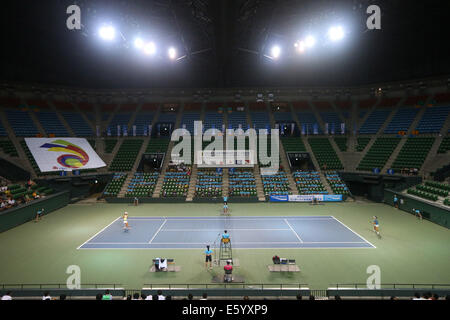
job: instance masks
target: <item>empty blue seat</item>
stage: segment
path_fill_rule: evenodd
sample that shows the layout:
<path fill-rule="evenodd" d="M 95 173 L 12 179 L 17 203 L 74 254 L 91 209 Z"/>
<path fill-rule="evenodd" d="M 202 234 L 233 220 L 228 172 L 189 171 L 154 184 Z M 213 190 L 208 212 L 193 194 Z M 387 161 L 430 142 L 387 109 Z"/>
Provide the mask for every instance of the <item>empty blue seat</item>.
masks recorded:
<path fill-rule="evenodd" d="M 408 131 L 408 130 L 415 118 L 417 114 L 419 109 L 415 108 L 414 109 L 410 108 L 405 108 L 403 109 L 399 109 L 392 119 L 391 121 L 386 128 L 385 127 L 384 133 L 389 134 L 394 134 L 399 132 L 400 131 Z"/>
<path fill-rule="evenodd" d="M 383 110 L 376 110 L 371 113 L 368 117 L 365 122 L 361 127 L 359 131 L 359 133 L 364 134 L 376 134 L 380 128 L 386 120 L 389 115 L 391 111 L 390 109 L 385 109 Z"/>
<path fill-rule="evenodd" d="M 80 113 L 72 112 L 61 112 L 61 114 L 69 125 L 76 136 L 94 136 L 93 131 L 92 129 L 84 119 L 81 115 Z"/>
<path fill-rule="evenodd" d="M 39 132 L 36 127 L 33 121 L 27 111 L 15 110 L 6 110 L 6 114 L 8 119 L 8 121 L 14 131 L 15 135 L 20 137 L 31 136 L 36 136 Z"/>

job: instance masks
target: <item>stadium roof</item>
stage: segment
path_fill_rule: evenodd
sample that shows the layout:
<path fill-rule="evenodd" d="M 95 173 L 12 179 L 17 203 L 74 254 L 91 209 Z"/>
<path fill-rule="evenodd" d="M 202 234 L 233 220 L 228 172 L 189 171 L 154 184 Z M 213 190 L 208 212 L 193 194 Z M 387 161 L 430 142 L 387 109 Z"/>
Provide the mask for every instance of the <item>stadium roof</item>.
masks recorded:
<path fill-rule="evenodd" d="M 445 1 L 347 0 L 235 0 L 129 0 L 125 1 L 101 0 L 74 0 L 30 1 L 16 0 L 3 4 L 1 77 L 2 81 L 27 82 L 95 88 L 190 87 L 205 87 L 216 88 L 264 86 L 349 86 L 450 74 L 450 60 L 448 54 L 448 39 L 447 12 L 444 7 Z M 320 32 L 332 23 L 340 23 L 348 33 L 344 43 L 335 47 L 318 45 L 312 53 L 299 56 L 283 54 L 292 49 L 294 39 L 302 34 Z M 147 58 L 139 55 L 130 44 L 136 35 L 153 38 L 157 46 L 175 45 L 180 57 L 177 61 Z M 101 42 L 96 35 L 99 23 L 112 23 L 117 29 L 120 40 L 111 45 Z M 381 8 L 381 30 L 368 30 L 366 26 L 367 6 L 375 4 Z M 68 30 L 66 8 L 75 3 L 81 8 L 81 31 Z M 280 45 L 282 54 L 276 62 L 265 55 L 273 44 Z"/>

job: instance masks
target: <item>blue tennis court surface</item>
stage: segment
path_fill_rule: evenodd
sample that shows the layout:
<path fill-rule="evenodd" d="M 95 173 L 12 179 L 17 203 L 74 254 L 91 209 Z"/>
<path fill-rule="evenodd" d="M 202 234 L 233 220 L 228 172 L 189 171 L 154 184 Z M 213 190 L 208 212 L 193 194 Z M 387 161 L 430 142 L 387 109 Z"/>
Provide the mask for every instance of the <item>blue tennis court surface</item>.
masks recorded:
<path fill-rule="evenodd" d="M 376 248 L 373 245 L 332 216 L 248 217 L 129 217 L 128 219 L 131 230 L 123 231 L 123 219 L 119 217 L 84 243 L 77 249 L 194 249 L 203 248 L 208 244 L 213 245 L 226 228 L 230 236 L 233 248 L 249 249 L 268 248 Z"/>

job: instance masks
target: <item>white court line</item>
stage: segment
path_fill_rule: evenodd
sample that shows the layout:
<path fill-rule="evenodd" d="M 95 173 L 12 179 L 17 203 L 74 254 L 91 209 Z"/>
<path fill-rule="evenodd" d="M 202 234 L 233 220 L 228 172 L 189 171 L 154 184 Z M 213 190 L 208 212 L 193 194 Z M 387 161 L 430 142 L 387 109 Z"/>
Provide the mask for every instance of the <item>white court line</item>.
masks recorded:
<path fill-rule="evenodd" d="M 332 215 L 333 219 L 334 219 L 346 228 L 359 237 L 369 244 L 374 248 L 375 248 L 377 247 L 372 244 L 372 243 L 368 241 L 363 237 L 354 231 L 339 220 L 333 216 Z"/>
<path fill-rule="evenodd" d="M 287 220 L 288 219 L 284 219 L 285 223 L 289 226 L 290 230 L 294 233 L 300 242 L 303 243 L 303 241 L 297 233 L 292 227 Z"/>
<path fill-rule="evenodd" d="M 88 244 L 150 244 L 147 242 L 91 242 Z"/>
<path fill-rule="evenodd" d="M 182 242 L 154 242 L 151 244 L 155 245 L 162 245 L 160 244 L 167 245 L 197 245 L 209 243 L 210 242 L 206 241 L 204 242 L 188 242 L 190 243 Z M 235 245 L 246 244 L 299 244 L 299 242 L 235 242 Z M 112 245 L 121 244 L 149 244 L 151 243 L 145 242 L 91 242 L 88 244 L 108 244 Z M 330 244 L 357 244 L 362 243 L 360 244 L 366 243 L 367 245 L 367 242 L 360 241 L 362 242 L 301 242 L 304 244 L 323 244 L 321 243 Z M 183 249 L 182 247 L 178 249 Z M 173 248 L 176 249 L 178 248 Z"/>
<path fill-rule="evenodd" d="M 165 220 L 163 219 L 169 220 L 182 221 L 186 220 L 193 221 L 205 220 L 205 221 L 228 220 L 266 220 L 270 221 L 275 220 L 283 220 L 284 217 L 272 217 L 274 216 L 266 217 L 243 218 L 237 217 L 222 218 L 218 217 L 197 217 L 199 216 L 191 217 L 185 217 L 185 218 L 173 216 L 174 217 L 129 217 L 128 220 Z M 288 219 L 311 220 L 333 220 L 332 216 L 328 216 L 321 218 L 305 217 L 299 216 L 287 216 Z"/>
<path fill-rule="evenodd" d="M 161 230 L 165 224 L 165 223 L 169 220 L 165 219 L 157 231 L 148 243 L 149 244 L 151 244 L 154 239 Z"/>
<path fill-rule="evenodd" d="M 98 232 L 87 240 L 81 245 L 77 248 L 77 250 L 92 239 L 96 237 L 96 236 L 102 232 L 107 228 L 117 221 L 117 220 L 121 218 L 121 216 L 120 216 L 113 221 Z"/>
<path fill-rule="evenodd" d="M 248 249 L 255 250 L 290 250 L 294 249 L 299 250 L 306 250 L 329 249 L 334 249 L 332 250 L 341 249 L 373 249 L 369 247 L 265 247 L 261 248 L 255 247 L 244 247 L 236 248 L 236 247 L 232 250 L 250 250 Z M 195 247 L 172 248 L 156 247 L 134 248 L 122 248 L 119 247 L 115 248 L 82 248 L 79 250 L 198 250 L 203 248 Z M 299 244 L 298 241 L 294 243 Z M 201 244 L 205 246 L 205 243 Z"/>
<path fill-rule="evenodd" d="M 166 231 L 183 232 L 219 232 L 223 232 L 223 229 L 176 229 L 165 229 L 160 231 L 164 232 Z M 289 231 L 292 229 L 227 229 L 227 231 Z"/>

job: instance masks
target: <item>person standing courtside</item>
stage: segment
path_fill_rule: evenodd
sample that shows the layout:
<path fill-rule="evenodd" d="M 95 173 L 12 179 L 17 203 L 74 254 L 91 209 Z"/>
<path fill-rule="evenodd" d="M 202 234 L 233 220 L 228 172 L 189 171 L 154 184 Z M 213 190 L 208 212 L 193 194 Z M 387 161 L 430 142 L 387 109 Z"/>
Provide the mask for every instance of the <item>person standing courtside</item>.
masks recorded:
<path fill-rule="evenodd" d="M 207 245 L 206 248 L 207 248 L 204 253 L 205 253 L 205 268 L 208 268 L 208 262 L 209 264 L 209 269 L 212 269 L 212 255 L 213 251 L 211 250 L 209 245 Z"/>

